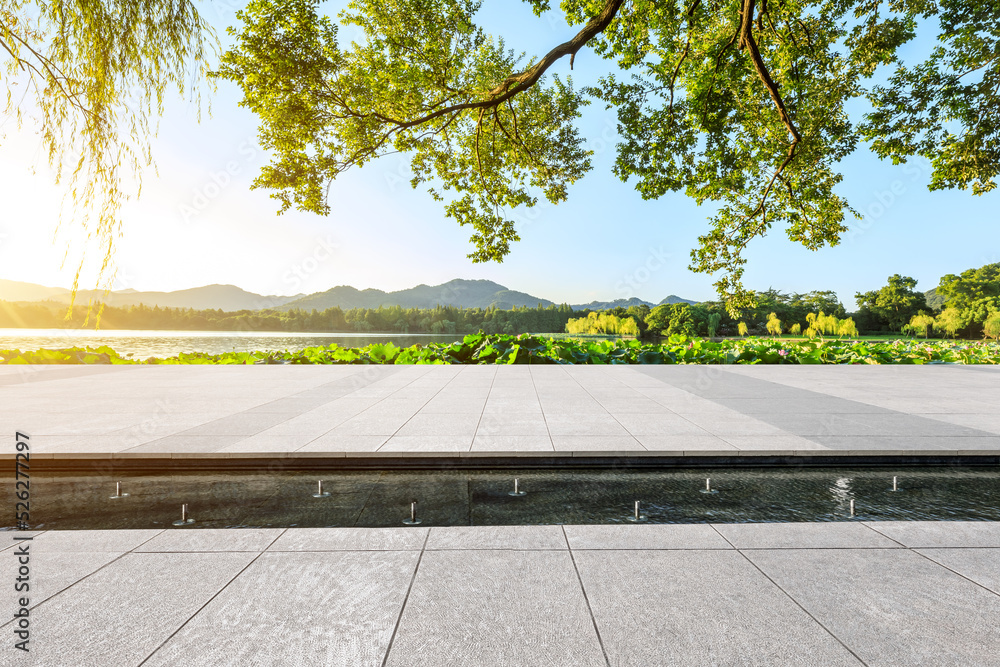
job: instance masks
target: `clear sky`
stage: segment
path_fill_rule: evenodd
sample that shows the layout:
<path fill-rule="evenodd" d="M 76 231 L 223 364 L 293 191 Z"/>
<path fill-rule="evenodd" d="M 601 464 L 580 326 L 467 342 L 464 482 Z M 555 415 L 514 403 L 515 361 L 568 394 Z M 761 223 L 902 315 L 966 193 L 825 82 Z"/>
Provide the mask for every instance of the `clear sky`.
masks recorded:
<path fill-rule="evenodd" d="M 588 107 L 579 126 L 595 154 L 593 171 L 570 190 L 569 202 L 556 206 L 541 204 L 518 225 L 522 239 L 502 264 L 473 264 L 467 259 L 469 231 L 448 218 L 424 191 L 410 189 L 406 158 L 394 155 L 342 176 L 329 191 L 333 212 L 327 218 L 293 211 L 276 217 L 277 203 L 264 191 L 250 191 L 248 186 L 267 157 L 256 145 L 256 117 L 236 106 L 241 96 L 234 85 L 223 82 L 211 100 L 212 113 L 198 124 L 193 103 L 171 98 L 153 147 L 159 173 L 145 173 L 142 199 L 128 205 L 116 260 L 119 270 L 114 289 L 175 290 L 215 283 L 233 284 L 264 295 L 321 291 L 340 284 L 393 290 L 461 278 L 484 278 L 552 301 L 577 303 L 635 296 L 655 303 L 670 293 L 697 300 L 714 298 L 713 277 L 688 271 L 689 255 L 711 212 L 678 192 L 649 203 L 612 175 L 616 117 L 597 103 Z M 839 190 L 866 218 L 855 221 L 840 246 L 811 252 L 789 241 L 778 229 L 750 246 L 745 282 L 749 288 L 799 292 L 834 289 L 849 310 L 854 308 L 854 292 L 879 288 L 891 273 L 913 276 L 922 290 L 933 288 L 941 275 L 1000 261 L 1000 193 L 976 197 L 966 192 L 928 192 L 929 169 L 920 163 L 898 166 L 880 162 L 863 148 L 842 164 L 845 180 Z M 69 287 L 80 245 L 69 233 L 53 241 L 61 192 L 53 183 L 31 125 L 20 131 L 0 117 L 0 185 L 0 278 Z M 503 0 L 487 0 L 479 23 L 515 48 L 538 55 L 575 33 L 557 15 L 535 18 L 526 5 Z M 585 86 L 612 66 L 585 50 L 575 60 L 574 82 Z M 203 10 L 228 45 L 224 27 L 235 23 L 236 2 L 203 3 Z M 68 242 L 72 242 L 69 262 L 59 268 Z M 567 60 L 554 69 L 562 75 L 570 74 Z M 81 287 L 92 287 L 93 273 L 85 274 Z M 326 4 L 332 14 L 346 2 Z"/>

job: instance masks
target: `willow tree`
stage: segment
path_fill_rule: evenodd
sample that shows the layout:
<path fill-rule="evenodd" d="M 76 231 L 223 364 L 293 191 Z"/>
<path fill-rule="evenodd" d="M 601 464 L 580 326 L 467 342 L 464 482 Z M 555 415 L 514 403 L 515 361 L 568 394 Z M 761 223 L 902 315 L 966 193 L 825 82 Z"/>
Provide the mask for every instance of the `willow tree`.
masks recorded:
<path fill-rule="evenodd" d="M 16 119 L 18 128 L 32 124 L 40 139 L 41 148 L 65 192 L 60 225 L 70 223 L 81 226 L 88 241 L 98 242 L 103 255 L 98 282 L 108 286 L 113 278 L 112 256 L 115 238 L 121 234 L 121 205 L 130 197 L 140 194 L 143 169 L 153 164 L 149 141 L 155 134 L 155 120 L 163 111 L 164 95 L 173 88 L 182 96 L 190 92 L 197 96 L 198 80 L 207 70 L 206 56 L 215 44 L 214 34 L 191 0 L 56 0 L 52 1 L 0 0 L 0 78 L 7 89 L 5 112 Z M 81 258 L 72 287 L 75 292 L 83 262 Z"/>
<path fill-rule="evenodd" d="M 751 301 L 741 284 L 747 244 L 777 226 L 791 239 L 813 250 L 838 243 L 847 214 L 858 215 L 835 190 L 842 179 L 836 165 L 865 139 L 878 156 L 900 162 L 918 155 L 933 161 L 931 188 L 969 188 L 978 195 L 994 187 L 998 170 L 1000 3 L 974 0 L 562 0 L 561 9 L 577 34 L 536 57 L 519 56 L 476 24 L 477 0 L 353 0 L 336 20 L 320 15 L 314 0 L 252 0 L 239 16 L 234 47 L 224 55 L 218 75 L 242 85 L 245 105 L 259 116 L 261 141 L 274 155 L 254 184 L 273 191 L 282 208 L 329 213 L 328 189 L 339 174 L 396 151 L 410 155 L 414 187 L 426 186 L 451 218 L 472 228 L 473 261 L 503 260 L 518 237 L 510 210 L 566 200 L 568 188 L 592 167 L 576 122 L 583 106 L 594 99 L 617 111 L 619 139 L 613 172 L 649 200 L 676 191 L 717 208 L 691 257 L 693 270 L 718 274 L 717 287 L 733 307 Z M 598 84 L 580 89 L 549 70 L 560 60 L 573 59 L 586 46 L 608 62 Z M 900 47 L 914 38 L 920 25 L 933 32 L 936 18 L 938 45 L 924 63 L 907 67 L 896 57 Z M 874 107 L 859 123 L 848 118 L 847 105 L 861 97 Z M 357 26 L 363 36 L 348 45 L 337 40 L 339 24 Z M 893 68 L 887 85 L 867 85 L 880 65 Z M 549 0 L 526 0 L 538 15 L 550 9 Z"/>

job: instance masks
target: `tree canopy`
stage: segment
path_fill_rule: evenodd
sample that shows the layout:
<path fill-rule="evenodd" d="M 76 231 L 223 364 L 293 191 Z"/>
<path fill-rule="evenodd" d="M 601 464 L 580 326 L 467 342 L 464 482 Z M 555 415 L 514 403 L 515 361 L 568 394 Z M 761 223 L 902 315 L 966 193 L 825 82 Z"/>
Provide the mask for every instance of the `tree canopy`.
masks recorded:
<path fill-rule="evenodd" d="M 120 234 L 120 209 L 125 199 L 140 192 L 142 168 L 151 165 L 150 140 L 155 133 L 155 118 L 162 113 L 165 93 L 174 88 L 181 95 L 197 89 L 198 76 L 206 70 L 206 56 L 214 42 L 213 31 L 198 13 L 192 0 L 113 0 L 67 1 L 0 0 L 0 80 L 7 84 L 6 113 L 15 116 L 19 128 L 26 119 L 36 126 L 42 149 L 59 182 L 65 185 L 64 212 L 103 248 L 100 282 L 111 263 L 114 239 Z M 125 182 L 135 178 L 135 187 Z"/>
<path fill-rule="evenodd" d="M 877 290 L 856 294 L 856 299 L 860 309 L 860 315 L 867 328 L 875 328 L 871 325 L 880 323 L 886 325 L 890 330 L 899 331 L 915 316 L 927 308 L 925 294 L 914 289 L 918 281 L 912 278 L 894 274 L 888 278 L 887 285 Z"/>
<path fill-rule="evenodd" d="M 537 56 L 518 55 L 475 23 L 478 0 L 353 0 L 339 16 L 339 24 L 358 26 L 364 37 L 347 45 L 338 41 L 338 22 L 319 14 L 315 0 L 250 0 L 217 74 L 243 87 L 243 105 L 259 115 L 261 140 L 274 156 L 254 184 L 272 190 L 283 211 L 293 207 L 322 214 L 330 212 L 329 187 L 339 174 L 395 151 L 410 155 L 414 187 L 425 186 L 453 219 L 472 228 L 473 261 L 503 260 L 518 237 L 510 209 L 566 200 L 568 188 L 591 168 L 590 155 L 575 124 L 584 105 L 595 100 L 617 110 L 619 141 L 613 172 L 649 200 L 674 191 L 718 206 L 692 255 L 692 270 L 718 274 L 717 287 L 734 309 L 753 300 L 741 285 L 746 245 L 773 227 L 783 228 L 790 239 L 812 249 L 839 242 L 846 214 L 858 215 L 835 190 L 842 179 L 836 164 L 867 140 L 877 155 L 900 163 L 918 154 L 933 162 L 931 188 L 962 188 L 980 194 L 995 187 L 1000 159 L 1000 32 L 1000 4 L 970 0 L 564 0 L 560 7 L 577 35 Z M 565 57 L 571 65 L 585 45 L 610 63 L 599 84 L 581 89 L 548 70 Z M 922 30 L 934 31 L 939 43 L 924 63 L 905 65 L 896 54 Z M 849 119 L 846 105 L 860 98 L 873 106 L 859 123 Z M 894 68 L 885 85 L 867 84 L 880 65 Z M 526 0 L 537 14 L 551 9 L 548 0 Z"/>

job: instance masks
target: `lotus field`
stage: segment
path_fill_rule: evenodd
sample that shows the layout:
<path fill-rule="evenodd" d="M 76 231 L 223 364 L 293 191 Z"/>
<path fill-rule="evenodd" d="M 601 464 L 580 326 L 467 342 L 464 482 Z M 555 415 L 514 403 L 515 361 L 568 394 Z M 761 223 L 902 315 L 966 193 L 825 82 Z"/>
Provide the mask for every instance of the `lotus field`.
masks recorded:
<path fill-rule="evenodd" d="M 229 352 L 221 354 L 185 353 L 169 358 L 151 358 L 141 361 L 123 357 L 109 347 L 27 351 L 0 350 L 0 363 L 7 364 L 529 364 L 944 364 L 1000 364 L 1000 343 L 982 342 L 947 342 L 836 340 L 791 341 L 755 337 L 717 341 L 674 335 L 659 343 L 645 343 L 635 339 L 599 340 L 558 339 L 532 335 L 488 335 L 479 333 L 466 336 L 461 342 L 398 347 L 391 343 L 374 344 L 359 348 L 342 348 L 335 344 L 292 351 Z"/>

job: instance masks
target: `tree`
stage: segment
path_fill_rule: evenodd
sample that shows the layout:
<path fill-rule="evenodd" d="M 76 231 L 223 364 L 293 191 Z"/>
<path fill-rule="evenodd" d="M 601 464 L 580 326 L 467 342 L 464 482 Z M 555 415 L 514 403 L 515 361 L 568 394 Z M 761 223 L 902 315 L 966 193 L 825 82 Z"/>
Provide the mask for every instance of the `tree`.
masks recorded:
<path fill-rule="evenodd" d="M 946 332 L 948 336 L 954 338 L 959 330 L 963 328 L 963 320 L 958 309 L 953 307 L 947 307 L 936 317 L 934 325 L 937 328 Z"/>
<path fill-rule="evenodd" d="M 339 16 L 340 24 L 358 26 L 364 35 L 348 45 L 337 42 L 338 23 L 317 13 L 318 0 L 250 0 L 217 74 L 243 87 L 243 105 L 259 116 L 261 141 L 274 157 L 254 185 L 273 190 L 283 212 L 291 207 L 328 214 L 327 188 L 342 173 L 395 151 L 410 154 L 414 187 L 424 185 L 458 223 L 472 227 L 473 261 L 501 261 L 519 237 L 508 211 L 566 199 L 569 187 L 591 169 L 590 155 L 575 125 L 582 106 L 594 99 L 617 111 L 620 140 L 613 172 L 649 200 L 675 191 L 719 207 L 691 255 L 693 270 L 720 274 L 715 286 L 733 309 L 753 302 L 741 283 L 746 245 L 775 226 L 786 228 L 790 239 L 814 250 L 839 241 L 846 213 L 859 216 L 834 189 L 842 178 L 835 165 L 867 140 L 877 155 L 900 163 L 918 154 L 933 162 L 932 188 L 970 188 L 977 194 L 994 187 L 1000 158 L 995 135 L 1000 74 L 995 55 L 1000 4 L 974 0 L 682 0 L 676 3 L 647 0 L 565 0 L 560 6 L 577 35 L 536 58 L 515 54 L 475 23 L 479 0 L 353 0 Z M 585 45 L 619 69 L 580 90 L 551 70 L 568 57 L 570 69 Z M 895 55 L 933 16 L 939 20 L 939 46 L 925 62 L 908 68 Z M 848 119 L 847 104 L 866 98 L 874 107 L 857 126 Z M 885 85 L 865 84 L 881 65 L 894 70 Z M 549 0 L 526 0 L 538 15 L 550 9 Z"/>
<path fill-rule="evenodd" d="M 989 315 L 984 322 L 984 336 L 995 339 L 1000 339 L 1000 310 Z"/>
<path fill-rule="evenodd" d="M 66 183 L 63 211 L 70 211 L 71 221 L 102 244 L 103 260 L 98 281 L 109 286 L 114 274 L 112 259 L 114 241 L 121 229 L 120 208 L 133 188 L 122 181 L 135 177 L 135 194 L 140 191 L 142 169 L 151 165 L 150 140 L 156 133 L 151 121 L 162 113 L 164 93 L 173 87 L 181 95 L 198 90 L 197 79 L 207 69 L 206 52 L 215 42 L 213 31 L 198 13 L 192 0 L 94 0 L 89 2 L 0 0 L 0 77 L 6 74 L 8 89 L 6 112 L 14 115 L 20 128 L 30 116 L 57 181 Z M 73 286 L 75 294 L 80 266 Z"/>
<path fill-rule="evenodd" d="M 782 331 L 782 326 L 781 322 L 777 317 L 775 313 L 770 313 L 766 326 L 767 331 L 774 336 L 780 335 Z"/>
<path fill-rule="evenodd" d="M 738 333 L 741 337 L 745 337 L 749 331 L 747 325 L 742 321 L 738 323 Z"/>
<path fill-rule="evenodd" d="M 1000 309 L 1000 263 L 992 263 L 979 268 L 966 270 L 959 275 L 948 274 L 942 277 L 937 291 L 944 296 L 946 309 L 953 308 L 956 312 L 957 326 L 956 330 L 973 329 L 966 334 L 977 335 L 978 330 L 990 313 Z"/>
<path fill-rule="evenodd" d="M 914 290 L 917 283 L 915 279 L 896 274 L 888 278 L 888 284 L 879 290 L 856 294 L 856 300 L 860 308 L 876 320 L 885 324 L 890 330 L 899 331 L 920 311 L 926 309 L 926 302 L 924 294 Z"/>
<path fill-rule="evenodd" d="M 923 335 L 925 339 L 928 338 L 933 328 L 935 321 L 934 317 L 922 312 L 911 318 L 909 325 L 911 330 Z"/>

